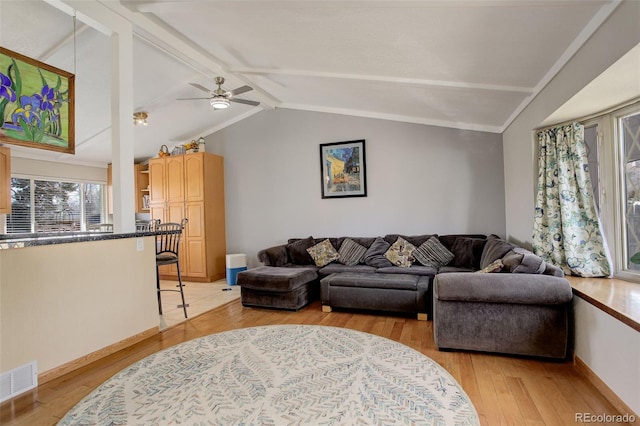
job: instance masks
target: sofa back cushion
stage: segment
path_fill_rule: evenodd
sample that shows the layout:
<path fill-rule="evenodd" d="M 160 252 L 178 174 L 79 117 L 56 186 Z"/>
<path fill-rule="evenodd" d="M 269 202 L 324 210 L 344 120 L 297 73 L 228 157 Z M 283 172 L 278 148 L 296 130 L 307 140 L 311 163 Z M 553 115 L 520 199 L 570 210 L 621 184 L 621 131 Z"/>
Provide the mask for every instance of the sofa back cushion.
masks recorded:
<path fill-rule="evenodd" d="M 315 264 L 315 262 L 307 251 L 307 249 L 313 247 L 316 243 L 312 236 L 302 239 L 290 239 L 286 247 L 288 256 L 291 263 L 301 265 L 311 265 Z"/>
<path fill-rule="evenodd" d="M 468 235 L 447 235 L 438 237 L 445 247 L 454 254 L 454 258 L 447 266 L 477 270 L 480 269 L 480 261 L 486 240 L 486 236 L 479 234 L 470 234 Z"/>
<path fill-rule="evenodd" d="M 386 251 L 392 246 L 381 237 L 377 237 L 372 244 L 368 249 L 364 256 L 364 261 L 367 265 L 372 266 L 377 268 L 393 266 L 393 265 L 385 256 Z"/>
<path fill-rule="evenodd" d="M 398 234 L 387 234 L 383 239 L 391 245 L 395 243 L 398 239 L 400 237 L 406 241 L 417 247 L 421 245 L 428 240 L 433 236 L 438 236 L 435 234 L 413 235 L 410 236 Z"/>
<path fill-rule="evenodd" d="M 502 239 L 496 235 L 490 235 L 487 239 L 486 243 L 484 247 L 480 261 L 480 270 L 485 268 L 497 260 L 502 258 L 511 250 L 516 247 L 515 245 Z"/>

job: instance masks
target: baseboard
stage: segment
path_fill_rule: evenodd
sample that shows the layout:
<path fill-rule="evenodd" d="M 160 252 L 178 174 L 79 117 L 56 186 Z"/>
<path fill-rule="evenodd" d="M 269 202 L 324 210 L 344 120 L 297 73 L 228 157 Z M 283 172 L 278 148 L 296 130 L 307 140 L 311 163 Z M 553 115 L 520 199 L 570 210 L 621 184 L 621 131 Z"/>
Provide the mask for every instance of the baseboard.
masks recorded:
<path fill-rule="evenodd" d="M 121 350 L 131 346 L 148 338 L 160 333 L 159 328 L 155 327 L 108 346 L 97 351 L 93 352 L 75 360 L 71 361 L 60 366 L 49 370 L 38 375 L 38 384 L 40 385 L 62 376 L 68 373 L 85 366 L 91 363 Z"/>
<path fill-rule="evenodd" d="M 208 277 L 197 277 L 185 275 L 182 276 L 182 282 L 213 282 L 224 279 L 226 277 L 225 274 L 219 274 Z M 161 280 L 174 281 L 178 281 L 177 275 L 169 275 L 161 274 L 160 277 Z"/>
<path fill-rule="evenodd" d="M 576 355 L 574 355 L 574 366 L 578 372 L 597 388 L 600 393 L 622 414 L 633 414 L 637 420 L 639 418 L 638 414 L 633 411 L 625 402 L 621 400 L 613 390 L 603 381 L 596 374 L 587 364 Z"/>

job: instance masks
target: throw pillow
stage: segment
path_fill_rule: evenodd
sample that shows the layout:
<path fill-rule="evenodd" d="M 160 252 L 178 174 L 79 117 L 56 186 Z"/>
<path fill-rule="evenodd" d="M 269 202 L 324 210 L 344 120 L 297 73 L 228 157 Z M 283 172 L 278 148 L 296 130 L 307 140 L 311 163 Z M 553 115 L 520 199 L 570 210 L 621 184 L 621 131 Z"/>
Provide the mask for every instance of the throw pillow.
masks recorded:
<path fill-rule="evenodd" d="M 546 268 L 546 263 L 542 258 L 527 250 L 519 247 L 516 247 L 507 253 L 503 259 L 503 263 L 507 264 L 511 273 L 539 274 L 543 274 Z"/>
<path fill-rule="evenodd" d="M 480 270 L 476 271 L 476 273 L 489 273 L 500 272 L 504 266 L 501 259 L 498 259 L 488 265 L 484 268 Z"/>
<path fill-rule="evenodd" d="M 364 261 L 367 265 L 378 268 L 389 267 L 394 265 L 385 257 L 386 251 L 390 248 L 390 244 L 380 237 L 377 237 L 366 252 L 364 256 Z"/>
<path fill-rule="evenodd" d="M 315 263 L 307 251 L 308 247 L 309 248 L 316 244 L 312 236 L 304 239 L 298 240 L 287 245 L 286 247 L 289 259 L 291 260 L 291 263 L 302 265 L 307 265 Z"/>
<path fill-rule="evenodd" d="M 322 267 L 326 265 L 339 258 L 339 255 L 331 243 L 329 239 L 325 239 L 319 243 L 307 249 L 307 252 L 311 255 L 317 267 Z"/>
<path fill-rule="evenodd" d="M 338 262 L 339 262 L 345 265 L 352 266 L 356 265 L 362 262 L 367 249 L 363 246 L 357 243 L 350 238 L 346 238 L 342 243 L 338 252 L 339 256 Z"/>
<path fill-rule="evenodd" d="M 507 252 L 514 248 L 514 245 L 502 239 L 496 235 L 490 235 L 484 247 L 480 261 L 480 268 L 484 268 L 495 261 L 495 260 L 503 258 Z"/>
<path fill-rule="evenodd" d="M 433 236 L 419 246 L 413 253 L 414 258 L 420 263 L 425 266 L 430 266 L 438 268 L 447 264 L 453 260 L 454 256 L 439 240 L 436 236 Z"/>
<path fill-rule="evenodd" d="M 402 238 L 403 237 L 398 237 L 395 243 L 385 252 L 385 256 L 393 265 L 401 267 L 410 267 L 415 260 L 412 254 L 415 249 L 415 246 Z"/>

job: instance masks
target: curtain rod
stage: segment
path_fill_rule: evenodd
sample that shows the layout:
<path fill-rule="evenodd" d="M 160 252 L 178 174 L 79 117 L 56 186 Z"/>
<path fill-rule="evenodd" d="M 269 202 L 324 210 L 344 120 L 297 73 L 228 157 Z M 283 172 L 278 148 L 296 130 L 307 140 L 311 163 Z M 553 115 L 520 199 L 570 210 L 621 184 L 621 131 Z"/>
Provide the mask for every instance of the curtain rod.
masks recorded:
<path fill-rule="evenodd" d="M 640 103 L 640 98 L 635 98 L 628 101 L 595 113 L 578 118 L 573 119 L 546 126 L 533 129 L 536 132 L 552 129 L 552 128 L 566 125 L 570 124 L 574 122 L 581 122 L 586 121 L 602 116 L 609 114 L 613 112 L 627 107 L 636 103 Z"/>

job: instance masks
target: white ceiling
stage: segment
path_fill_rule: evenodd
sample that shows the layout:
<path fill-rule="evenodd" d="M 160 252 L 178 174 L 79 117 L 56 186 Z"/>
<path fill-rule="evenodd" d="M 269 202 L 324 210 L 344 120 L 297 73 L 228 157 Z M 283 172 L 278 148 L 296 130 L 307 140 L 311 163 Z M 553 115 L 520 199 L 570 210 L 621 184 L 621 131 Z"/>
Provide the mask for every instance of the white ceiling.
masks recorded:
<path fill-rule="evenodd" d="M 165 0 L 111 1 L 97 2 L 134 24 L 134 111 L 149 111 L 149 126 L 134 128 L 136 161 L 154 156 L 162 143 L 171 147 L 211 133 L 265 109 L 288 108 L 327 112 L 501 133 L 617 6 L 617 1 L 567 0 L 420 1 L 238 0 Z M 63 9 L 74 0 L 0 1 L 0 45 L 76 74 L 76 156 L 16 147 L 13 155 L 87 164 L 105 164 L 111 160 L 110 99 L 110 42 L 107 36 L 78 19 L 74 37 L 74 19 Z M 192 82 L 214 89 L 213 79 L 218 74 L 226 78 L 225 90 L 248 84 L 255 89 L 238 97 L 262 102 L 259 108 L 235 103 L 227 110 L 213 111 L 206 100 L 179 101 L 175 98 L 207 96 L 188 84 Z M 23 16 L 29 17 L 28 32 Z"/>

